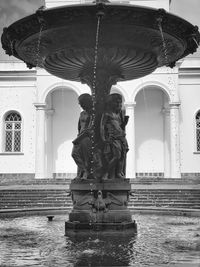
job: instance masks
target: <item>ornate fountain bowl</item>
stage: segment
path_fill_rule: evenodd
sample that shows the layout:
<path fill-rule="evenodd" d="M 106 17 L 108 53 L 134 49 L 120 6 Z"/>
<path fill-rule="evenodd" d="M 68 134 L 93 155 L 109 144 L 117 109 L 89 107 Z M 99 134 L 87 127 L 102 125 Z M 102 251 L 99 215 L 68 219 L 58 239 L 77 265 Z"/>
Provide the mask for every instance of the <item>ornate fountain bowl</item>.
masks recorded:
<path fill-rule="evenodd" d="M 94 62 L 94 53 L 97 24 L 97 17 L 101 15 L 98 50 L 98 61 L 97 70 L 103 69 L 111 76 L 115 75 L 117 80 L 129 80 L 141 77 L 151 73 L 158 67 L 165 65 L 173 66 L 177 60 L 191 53 L 195 52 L 199 42 L 199 34 L 198 29 L 186 21 L 178 17 L 160 10 L 129 5 L 119 5 L 108 3 L 95 4 L 75 5 L 43 10 L 39 10 L 34 14 L 24 18 L 16 22 L 4 30 L 2 37 L 2 45 L 8 55 L 12 54 L 27 63 L 29 67 L 39 66 L 55 76 L 65 79 L 76 81 L 84 81 L 85 77 L 92 74 Z M 166 50 L 164 48 L 163 41 L 159 27 L 159 20 L 162 27 Z"/>

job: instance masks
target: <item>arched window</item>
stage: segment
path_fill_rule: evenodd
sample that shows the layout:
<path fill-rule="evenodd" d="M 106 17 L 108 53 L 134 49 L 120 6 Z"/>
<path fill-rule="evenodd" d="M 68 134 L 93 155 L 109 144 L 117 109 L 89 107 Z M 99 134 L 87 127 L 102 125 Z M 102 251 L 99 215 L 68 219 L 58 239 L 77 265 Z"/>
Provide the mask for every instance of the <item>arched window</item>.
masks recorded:
<path fill-rule="evenodd" d="M 5 118 L 5 152 L 21 152 L 21 124 L 22 126 L 21 116 L 16 112 L 10 112 Z"/>
<path fill-rule="evenodd" d="M 196 119 L 195 117 L 196 121 L 196 147 L 197 151 L 200 151 L 200 112 L 199 110 L 197 114 L 196 115 Z"/>

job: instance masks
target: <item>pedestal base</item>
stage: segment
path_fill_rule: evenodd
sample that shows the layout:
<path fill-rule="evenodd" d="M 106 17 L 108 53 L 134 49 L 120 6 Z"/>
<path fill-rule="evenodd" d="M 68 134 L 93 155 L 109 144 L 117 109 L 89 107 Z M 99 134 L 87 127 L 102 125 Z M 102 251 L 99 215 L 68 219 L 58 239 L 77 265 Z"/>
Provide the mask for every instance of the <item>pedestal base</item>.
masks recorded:
<path fill-rule="evenodd" d="M 118 231 L 116 232 L 121 231 L 131 230 L 131 231 L 133 234 L 137 232 L 137 225 L 135 221 L 130 222 L 114 223 L 101 223 L 103 222 L 97 223 L 87 223 L 73 222 L 67 221 L 69 222 L 65 222 L 65 234 L 67 235 L 73 232 L 75 233 L 78 231 L 84 230 L 85 231 L 89 230 L 90 231 L 96 231 L 94 232 L 101 231 L 113 231 L 111 232 Z M 130 231 L 127 232 L 130 233 Z"/>
<path fill-rule="evenodd" d="M 99 182 L 94 180 L 78 180 L 74 179 L 70 186 L 72 197 L 73 204 L 73 208 L 69 215 L 69 221 L 65 223 L 65 231 L 66 235 L 70 232 L 75 232 L 83 230 L 98 231 L 126 231 L 128 230 L 134 233 L 137 231 L 137 226 L 135 221 L 132 221 L 132 217 L 130 212 L 127 207 L 128 203 L 131 186 L 128 179 L 115 179 L 103 181 Z"/>

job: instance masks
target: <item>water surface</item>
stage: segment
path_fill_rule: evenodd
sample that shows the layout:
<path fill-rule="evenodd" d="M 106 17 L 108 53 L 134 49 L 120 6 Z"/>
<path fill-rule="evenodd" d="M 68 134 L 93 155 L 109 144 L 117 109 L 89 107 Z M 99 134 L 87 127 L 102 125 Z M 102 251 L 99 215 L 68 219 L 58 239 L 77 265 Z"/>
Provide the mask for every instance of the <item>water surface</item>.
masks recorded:
<path fill-rule="evenodd" d="M 117 233 L 100 235 L 98 232 L 93 235 L 85 234 L 78 237 L 68 237 L 64 236 L 64 223 L 68 220 L 68 216 L 56 216 L 52 222 L 49 222 L 45 216 L 37 216 L 0 219 L 0 267 L 25 266 L 45 266 L 59 267 L 86 266 L 132 266 L 136 267 L 145 266 L 172 266 L 175 264 L 181 264 L 185 266 L 200 266 L 200 222 L 199 218 L 193 218 L 176 216 L 146 215 L 133 215 L 138 225 L 138 233 L 135 235 L 126 235 Z"/>

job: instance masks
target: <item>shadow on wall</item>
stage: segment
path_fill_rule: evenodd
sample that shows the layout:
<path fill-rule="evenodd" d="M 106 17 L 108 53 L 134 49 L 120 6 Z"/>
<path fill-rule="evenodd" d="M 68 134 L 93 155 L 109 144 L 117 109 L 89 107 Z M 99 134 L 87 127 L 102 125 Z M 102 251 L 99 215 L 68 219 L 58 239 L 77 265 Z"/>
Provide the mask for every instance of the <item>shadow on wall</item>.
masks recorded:
<path fill-rule="evenodd" d="M 52 149 L 48 149 L 47 157 L 47 168 L 48 170 L 52 169 L 52 173 L 76 173 L 77 168 L 71 156 L 72 146 L 72 140 L 77 136 L 78 130 L 78 120 L 80 112 L 80 108 L 78 104 L 78 95 L 73 91 L 66 88 L 58 89 L 52 92 L 48 97 L 51 107 L 54 111 L 52 116 L 48 121 L 47 127 L 49 134 L 47 135 L 47 139 L 46 143 L 48 148 L 50 147 Z"/>
<path fill-rule="evenodd" d="M 164 157 L 165 151 L 164 145 L 167 141 L 167 148 L 169 152 L 169 139 L 168 134 L 166 135 L 164 118 L 164 114 L 162 111 L 163 107 L 166 107 L 168 103 L 168 99 L 164 92 L 160 89 L 156 88 L 145 88 L 140 91 L 136 96 L 135 119 L 135 123 L 136 163 L 136 172 L 164 172 Z M 166 129 L 168 133 L 170 129 Z"/>

